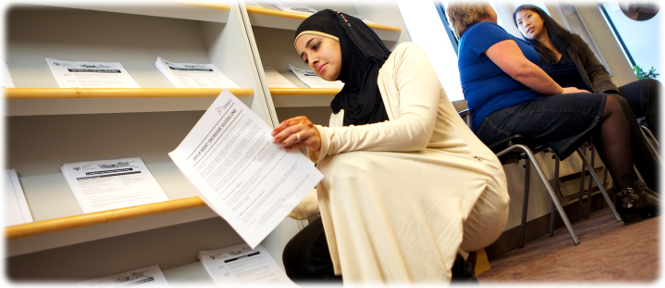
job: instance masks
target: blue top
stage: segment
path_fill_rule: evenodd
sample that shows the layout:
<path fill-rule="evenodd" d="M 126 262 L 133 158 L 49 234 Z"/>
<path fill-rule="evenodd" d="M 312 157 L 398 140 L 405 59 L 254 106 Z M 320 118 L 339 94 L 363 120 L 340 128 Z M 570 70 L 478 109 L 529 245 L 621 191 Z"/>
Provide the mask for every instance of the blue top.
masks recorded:
<path fill-rule="evenodd" d="M 585 84 L 573 60 L 567 57 L 562 57 L 559 61 L 551 63 L 541 62 L 540 67 L 556 82 L 562 87 L 574 87 L 585 90 L 592 91 L 592 89 Z"/>
<path fill-rule="evenodd" d="M 514 40 L 522 51 L 528 60 L 538 65 L 539 59 L 537 52 L 523 40 L 517 38 L 506 32 L 503 28 L 496 24 L 488 21 L 484 21 L 467 28 L 459 41 L 458 66 L 463 92 L 469 108 L 472 112 L 472 122 L 474 131 L 483 120 L 491 113 L 497 110 L 538 98 L 540 94 L 510 77 L 488 58 L 484 52 L 493 45 L 504 40 Z"/>

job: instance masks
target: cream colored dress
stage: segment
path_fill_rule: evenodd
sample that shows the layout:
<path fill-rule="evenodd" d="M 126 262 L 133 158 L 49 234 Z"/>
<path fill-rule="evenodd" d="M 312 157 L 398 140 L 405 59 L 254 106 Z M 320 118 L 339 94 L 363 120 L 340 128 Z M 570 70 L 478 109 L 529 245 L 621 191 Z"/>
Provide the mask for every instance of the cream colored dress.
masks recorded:
<path fill-rule="evenodd" d="M 316 126 L 322 138 L 321 152 L 308 151 L 310 158 L 325 176 L 314 191 L 292 213 L 293 217 L 304 218 L 316 210 L 320 212 L 336 274 L 341 274 L 345 283 L 372 282 L 404 283 L 409 282 L 449 282 L 451 275 L 450 270 L 460 247 L 465 251 L 474 251 L 487 246 L 497 239 L 505 226 L 508 213 L 508 197 L 505 175 L 498 159 L 472 132 L 461 119 L 447 97 L 430 63 L 422 49 L 413 43 L 403 43 L 396 48 L 379 71 L 378 84 L 390 121 L 367 125 L 343 127 L 343 111 L 331 115 L 330 127 Z"/>

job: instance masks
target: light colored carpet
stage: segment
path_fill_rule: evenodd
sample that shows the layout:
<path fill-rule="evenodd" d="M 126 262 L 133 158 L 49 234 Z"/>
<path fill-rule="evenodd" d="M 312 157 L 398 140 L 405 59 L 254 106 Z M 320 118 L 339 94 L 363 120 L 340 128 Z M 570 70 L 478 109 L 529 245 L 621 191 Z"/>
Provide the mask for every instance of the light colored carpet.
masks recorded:
<path fill-rule="evenodd" d="M 573 227 L 579 238 L 580 244 L 574 245 L 565 227 L 555 229 L 553 238 L 546 235 L 526 244 L 524 248 L 514 250 L 496 259 L 490 260 L 491 269 L 477 276 L 480 284 L 505 284 L 548 283 L 571 284 L 575 283 L 588 284 L 662 284 L 660 256 L 660 217 L 651 218 L 628 226 L 616 222 L 608 207 L 591 214 L 589 219 L 573 222 Z"/>

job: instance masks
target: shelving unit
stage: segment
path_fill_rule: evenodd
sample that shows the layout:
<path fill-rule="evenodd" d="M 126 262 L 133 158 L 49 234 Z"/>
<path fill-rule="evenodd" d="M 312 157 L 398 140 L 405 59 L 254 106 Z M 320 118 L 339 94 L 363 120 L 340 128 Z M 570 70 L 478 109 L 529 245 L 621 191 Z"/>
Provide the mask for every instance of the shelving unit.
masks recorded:
<path fill-rule="evenodd" d="M 294 51 L 292 44 L 293 32 L 306 15 L 249 7 L 233 2 L 218 4 L 189 4 L 144 2 L 133 5 L 59 4 L 15 4 L 6 8 L 6 60 L 15 88 L 4 89 L 6 108 L 6 167 L 17 169 L 35 222 L 5 228 L 7 276 L 9 280 L 67 280 L 76 281 L 102 277 L 158 263 L 170 282 L 212 282 L 196 257 L 197 251 L 223 248 L 243 241 L 233 229 L 201 201 L 194 186 L 185 178 L 168 156 L 184 138 L 222 89 L 175 89 L 153 64 L 158 56 L 170 61 L 188 63 L 212 63 L 241 88 L 228 89 L 272 127 L 285 118 L 305 114 L 318 124 L 327 124 L 330 112 L 329 103 L 340 89 L 309 89 L 288 70 L 288 63 L 307 69 Z M 65 163 L 140 156 L 171 201 L 86 214 L 82 212 L 59 168 Z M 63 89 L 58 87 L 44 58 L 74 61 L 120 62 L 142 89 Z M 382 24 L 370 24 L 391 49 L 399 43 L 409 40 L 395 4 L 386 8 L 318 4 L 315 9 L 331 8 L 365 17 Z M 298 230 L 301 223 L 287 217 L 262 243 L 280 265 L 283 247 Z M 272 66 L 299 88 L 295 89 L 266 88 L 263 66 Z"/>

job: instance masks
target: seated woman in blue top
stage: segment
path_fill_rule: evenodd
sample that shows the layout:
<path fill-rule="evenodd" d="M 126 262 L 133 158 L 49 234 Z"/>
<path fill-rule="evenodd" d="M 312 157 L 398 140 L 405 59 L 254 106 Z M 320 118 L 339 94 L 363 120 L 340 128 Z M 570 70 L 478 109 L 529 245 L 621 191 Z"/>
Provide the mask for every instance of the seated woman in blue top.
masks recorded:
<path fill-rule="evenodd" d="M 484 143 L 491 144 L 508 136 L 518 134 L 546 143 L 563 160 L 593 135 L 601 156 L 620 191 L 617 210 L 621 213 L 640 213 L 644 218 L 654 214 L 653 202 L 659 201 L 651 196 L 652 191 L 638 179 L 633 168 L 629 125 L 618 99 L 599 93 L 593 93 L 573 87 L 561 87 L 538 66 L 539 60 L 538 53 L 524 41 L 511 35 L 498 25 L 496 13 L 488 3 L 451 3 L 446 10 L 449 22 L 459 40 L 458 66 L 463 90 L 468 106 L 472 113 L 472 129 Z"/>
<path fill-rule="evenodd" d="M 658 136 L 658 100 L 662 85 L 659 81 L 651 79 L 636 81 L 617 87 L 612 81 L 609 74 L 602 64 L 598 61 L 589 47 L 578 35 L 571 33 L 559 25 L 539 7 L 529 4 L 518 6 L 513 15 L 513 21 L 527 41 L 538 53 L 540 61 L 539 66 L 556 82 L 562 86 L 570 86 L 598 93 L 606 93 L 616 98 L 621 104 L 630 125 L 633 157 L 638 170 L 649 187 L 658 187 L 660 165 L 656 155 L 649 148 L 637 124 L 636 117 L 644 117 L 654 135 Z"/>

